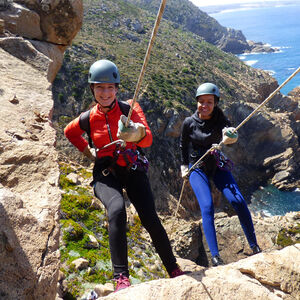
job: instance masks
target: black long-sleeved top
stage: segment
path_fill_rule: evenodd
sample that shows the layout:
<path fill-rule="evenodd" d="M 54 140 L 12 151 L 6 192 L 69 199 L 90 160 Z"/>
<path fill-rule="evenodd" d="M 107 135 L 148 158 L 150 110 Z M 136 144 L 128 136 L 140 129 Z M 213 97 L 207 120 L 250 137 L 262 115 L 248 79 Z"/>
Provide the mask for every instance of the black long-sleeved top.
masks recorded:
<path fill-rule="evenodd" d="M 187 165 L 190 163 L 194 164 L 212 145 L 220 142 L 222 138 L 222 129 L 231 125 L 227 118 L 225 116 L 220 108 L 216 106 L 214 109 L 211 119 L 207 120 L 201 120 L 198 115 L 197 111 L 191 116 L 186 118 L 183 123 L 182 128 L 180 143 L 182 165 Z M 213 174 L 216 166 L 215 159 L 213 155 L 208 155 L 203 159 L 203 164 L 201 168 L 209 175 Z"/>

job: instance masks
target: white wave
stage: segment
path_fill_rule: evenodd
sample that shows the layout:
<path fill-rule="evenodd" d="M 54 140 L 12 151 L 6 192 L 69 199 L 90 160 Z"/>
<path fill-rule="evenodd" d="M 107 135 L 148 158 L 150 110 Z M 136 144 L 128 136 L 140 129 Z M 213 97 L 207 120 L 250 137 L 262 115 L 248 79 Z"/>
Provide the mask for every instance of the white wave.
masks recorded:
<path fill-rule="evenodd" d="M 230 13 L 240 11 L 245 11 L 253 9 L 253 7 L 241 7 L 239 8 L 225 9 L 217 13 L 219 14 Z M 213 14 L 212 15 L 213 17 Z"/>
<path fill-rule="evenodd" d="M 293 191 L 296 192 L 300 192 L 300 188 L 297 188 Z"/>
<path fill-rule="evenodd" d="M 276 73 L 274 70 L 265 70 L 270 76 L 274 76 Z"/>
<path fill-rule="evenodd" d="M 250 61 L 245 61 L 246 64 L 250 66 L 251 66 L 257 63 L 259 61 L 257 60 L 248 60 Z"/>
<path fill-rule="evenodd" d="M 289 67 L 291 68 L 287 68 L 287 70 L 292 71 L 292 70 L 296 70 L 296 67 Z M 300 192 L 300 187 L 299 190 Z"/>
<path fill-rule="evenodd" d="M 266 210 L 262 210 L 262 212 L 265 216 L 270 217 L 273 215 L 268 211 Z"/>
<path fill-rule="evenodd" d="M 246 59 L 246 56 L 244 55 L 239 56 L 237 57 L 242 60 Z"/>
<path fill-rule="evenodd" d="M 246 56 L 253 54 L 251 53 L 245 53 L 241 54 L 238 54 L 237 57 L 240 58 L 243 57 L 243 59 L 247 57 Z M 241 56 L 242 57 L 240 57 L 240 56 Z"/>

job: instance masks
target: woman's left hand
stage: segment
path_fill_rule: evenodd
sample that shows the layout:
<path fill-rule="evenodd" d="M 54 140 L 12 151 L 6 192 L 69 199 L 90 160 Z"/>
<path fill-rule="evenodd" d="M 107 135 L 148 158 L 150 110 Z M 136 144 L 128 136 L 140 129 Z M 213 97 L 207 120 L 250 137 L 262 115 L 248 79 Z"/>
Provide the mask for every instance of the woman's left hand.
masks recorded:
<path fill-rule="evenodd" d="M 228 144 L 232 144 L 236 142 L 238 138 L 238 131 L 234 132 L 235 130 L 235 128 L 233 127 L 224 127 L 222 131 L 223 136 L 222 140 L 223 144 L 228 145 Z"/>

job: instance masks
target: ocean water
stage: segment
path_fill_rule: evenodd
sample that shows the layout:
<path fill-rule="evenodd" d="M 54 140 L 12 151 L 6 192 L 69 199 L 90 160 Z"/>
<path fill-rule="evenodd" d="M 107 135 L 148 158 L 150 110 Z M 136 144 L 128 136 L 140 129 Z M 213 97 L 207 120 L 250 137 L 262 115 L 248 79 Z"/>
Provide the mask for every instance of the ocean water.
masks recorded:
<path fill-rule="evenodd" d="M 276 215 L 283 215 L 288 212 L 295 211 L 300 211 L 300 188 L 293 192 L 281 191 L 277 189 L 271 185 L 265 187 L 261 187 L 258 191 L 254 192 L 251 198 L 251 204 L 249 205 L 249 209 L 254 212 L 260 212 L 267 216 Z"/>
<path fill-rule="evenodd" d="M 295 5 L 241 9 L 224 11 L 209 15 L 216 19 L 221 25 L 236 29 L 240 29 L 248 40 L 253 40 L 257 42 L 262 42 L 278 49 L 275 53 L 242 54 L 237 56 L 247 64 L 255 68 L 266 70 L 281 84 L 300 66 L 300 4 Z M 250 210 L 254 212 L 261 212 L 266 215 L 283 215 L 291 211 L 300 211 L 300 187 L 293 192 L 286 192 L 280 191 L 270 184 L 254 192 L 251 198 Z M 300 85 L 300 72 L 280 91 L 285 95 L 294 88 Z"/>
<path fill-rule="evenodd" d="M 283 83 L 300 65 L 300 3 L 295 5 L 255 8 L 246 8 L 234 10 L 225 10 L 221 12 L 209 15 L 218 21 L 223 26 L 241 30 L 245 36 L 247 40 L 252 40 L 258 42 L 262 42 L 271 46 L 278 50 L 273 53 L 260 53 L 254 54 L 238 55 L 239 58 L 252 67 L 262 69 L 268 71 L 277 80 L 279 84 Z M 300 72 L 285 86 L 281 89 L 281 93 L 285 95 L 294 88 L 300 85 Z"/>

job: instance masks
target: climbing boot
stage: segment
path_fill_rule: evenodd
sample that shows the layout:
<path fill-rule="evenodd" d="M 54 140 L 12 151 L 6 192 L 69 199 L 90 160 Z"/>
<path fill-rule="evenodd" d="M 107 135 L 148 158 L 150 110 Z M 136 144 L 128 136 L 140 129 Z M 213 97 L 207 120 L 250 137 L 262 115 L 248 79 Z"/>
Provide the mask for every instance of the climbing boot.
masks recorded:
<path fill-rule="evenodd" d="M 211 261 L 212 261 L 212 265 L 215 266 L 224 265 L 224 263 L 220 256 L 221 255 L 214 255 L 216 256 L 212 256 Z"/>
<path fill-rule="evenodd" d="M 116 292 L 122 289 L 124 289 L 130 286 L 131 284 L 129 280 L 129 278 L 122 274 L 120 274 L 119 278 L 116 279 L 116 287 L 114 292 Z"/>
<path fill-rule="evenodd" d="M 170 274 L 170 278 L 174 278 L 185 274 L 187 274 L 181 270 L 179 266 L 177 266 L 177 268 L 173 270 Z"/>
<path fill-rule="evenodd" d="M 262 252 L 262 251 L 258 245 L 256 245 L 251 248 L 254 255 L 255 254 Z"/>

